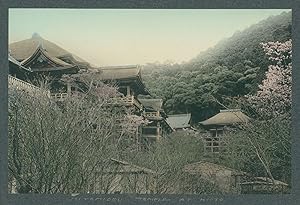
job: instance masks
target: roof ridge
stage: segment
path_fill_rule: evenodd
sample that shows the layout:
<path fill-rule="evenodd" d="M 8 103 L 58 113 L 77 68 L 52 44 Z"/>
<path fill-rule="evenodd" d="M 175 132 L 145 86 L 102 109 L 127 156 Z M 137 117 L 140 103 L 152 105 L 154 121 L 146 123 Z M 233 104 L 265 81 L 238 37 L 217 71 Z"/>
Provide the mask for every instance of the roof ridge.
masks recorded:
<path fill-rule="evenodd" d="M 17 61 L 15 58 L 10 55 L 10 52 L 8 55 L 8 60 L 15 64 L 21 68 L 30 72 L 32 72 L 32 70 L 31 69 L 26 67 L 21 64 L 21 62 Z"/>
<path fill-rule="evenodd" d="M 122 65 L 118 66 L 104 66 L 99 68 L 104 70 L 117 69 L 115 70 L 119 69 L 139 69 L 141 68 L 137 65 L 123 65 L 123 66 Z"/>
<path fill-rule="evenodd" d="M 160 98 L 148 98 L 150 99 L 144 98 L 139 98 L 139 100 L 154 100 L 152 101 L 157 100 L 163 101 L 162 100 L 164 99 Z"/>
<path fill-rule="evenodd" d="M 62 63 L 66 65 L 67 66 L 73 66 L 73 65 L 62 60 L 52 55 L 48 52 L 45 50 L 43 51 L 44 55 L 45 55 L 50 58 L 50 60 L 56 61 L 54 62 L 60 64 Z"/>
<path fill-rule="evenodd" d="M 240 109 L 223 109 L 225 110 L 220 110 L 220 113 L 225 112 L 237 112 L 242 110 Z"/>
<path fill-rule="evenodd" d="M 189 115 L 191 115 L 191 113 L 187 113 L 185 114 L 176 114 L 168 115 L 169 117 L 172 116 L 181 116 L 186 115 L 184 116 Z"/>

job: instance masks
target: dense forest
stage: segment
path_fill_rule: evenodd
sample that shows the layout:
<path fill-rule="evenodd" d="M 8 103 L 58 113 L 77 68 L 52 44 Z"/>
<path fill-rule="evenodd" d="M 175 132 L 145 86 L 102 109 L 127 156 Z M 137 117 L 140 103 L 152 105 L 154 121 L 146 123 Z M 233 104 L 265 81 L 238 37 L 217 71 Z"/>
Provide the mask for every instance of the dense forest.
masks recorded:
<path fill-rule="evenodd" d="M 154 97 L 163 98 L 164 102 L 164 108 L 169 114 L 178 113 L 192 113 L 193 121 L 196 122 L 203 120 L 213 115 L 223 108 L 220 103 L 231 108 L 242 107 L 235 99 L 245 95 L 255 93 L 265 76 L 269 63 L 261 44 L 267 42 L 284 42 L 291 39 L 292 22 L 291 21 L 291 12 L 284 12 L 277 16 L 272 16 L 242 31 L 237 31 L 230 38 L 224 39 L 213 47 L 200 54 L 188 62 L 180 64 L 168 63 L 149 63 L 144 66 L 143 75 L 143 79 L 146 85 Z"/>

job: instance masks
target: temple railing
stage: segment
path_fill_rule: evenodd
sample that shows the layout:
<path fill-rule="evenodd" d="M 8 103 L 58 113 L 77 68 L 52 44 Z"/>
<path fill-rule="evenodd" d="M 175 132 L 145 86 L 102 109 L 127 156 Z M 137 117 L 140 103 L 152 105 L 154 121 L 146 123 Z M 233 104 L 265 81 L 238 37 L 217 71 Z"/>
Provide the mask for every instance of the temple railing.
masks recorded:
<path fill-rule="evenodd" d="M 69 96 L 68 93 L 52 93 L 51 92 L 50 97 L 56 101 L 63 101 L 64 100 Z"/>
<path fill-rule="evenodd" d="M 148 119 L 159 120 L 163 119 L 163 118 L 160 114 L 160 112 L 143 112 L 143 116 Z"/>
<path fill-rule="evenodd" d="M 139 109 L 142 109 L 142 104 L 133 96 L 126 96 L 124 97 L 118 97 L 112 98 L 109 104 L 121 104 L 127 106 L 135 106 Z"/>
<path fill-rule="evenodd" d="M 10 75 L 8 75 L 8 85 L 15 88 L 19 90 L 22 90 L 27 91 L 31 93 L 37 92 L 38 93 L 45 93 L 49 96 L 50 95 L 50 91 L 46 89 L 43 89 L 39 87 L 33 85 L 29 83 L 19 79 Z"/>
<path fill-rule="evenodd" d="M 161 117 L 159 113 L 160 112 L 145 112 L 142 114 L 146 117 Z"/>

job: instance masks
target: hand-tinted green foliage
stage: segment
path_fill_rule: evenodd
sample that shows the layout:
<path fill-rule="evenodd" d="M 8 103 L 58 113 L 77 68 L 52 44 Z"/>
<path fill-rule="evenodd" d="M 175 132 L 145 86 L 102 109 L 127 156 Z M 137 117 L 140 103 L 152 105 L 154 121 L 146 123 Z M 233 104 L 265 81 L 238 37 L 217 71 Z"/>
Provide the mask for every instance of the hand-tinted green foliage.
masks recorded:
<path fill-rule="evenodd" d="M 214 98 L 227 105 L 226 97 L 238 97 L 250 93 L 256 93 L 258 84 L 264 79 L 269 63 L 267 58 L 260 43 L 264 42 L 275 41 L 284 42 L 291 38 L 291 12 L 276 16 L 270 17 L 248 28 L 241 32 L 236 32 L 232 37 L 225 39 L 212 48 L 200 54 L 189 62 L 182 64 L 148 64 L 144 67 L 143 76 L 145 82 L 151 93 L 156 97 L 162 97 L 164 100 L 164 107 L 168 113 L 183 113 L 192 112 L 193 120 L 196 121 L 202 120 L 214 114 L 220 109 L 219 105 L 215 102 Z"/>

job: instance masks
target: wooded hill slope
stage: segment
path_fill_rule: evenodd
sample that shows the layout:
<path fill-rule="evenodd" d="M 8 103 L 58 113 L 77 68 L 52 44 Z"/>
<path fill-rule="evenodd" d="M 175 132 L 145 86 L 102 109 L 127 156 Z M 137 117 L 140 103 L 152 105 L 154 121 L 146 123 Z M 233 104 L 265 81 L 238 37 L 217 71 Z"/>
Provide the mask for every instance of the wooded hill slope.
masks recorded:
<path fill-rule="evenodd" d="M 292 16 L 291 12 L 285 12 L 276 16 L 272 16 L 242 31 L 237 31 L 232 37 L 222 40 L 215 46 L 201 53 L 189 62 L 181 64 L 175 64 L 167 63 L 163 64 L 151 63 L 144 65 L 143 78 L 153 97 L 160 97 L 164 99 L 164 108 L 169 114 L 174 113 L 186 113 L 191 112 L 193 117 L 193 121 L 197 122 L 213 115 L 222 108 L 215 100 L 215 98 L 229 107 L 241 106 L 232 104 L 232 98 L 242 96 L 249 93 L 254 93 L 264 77 L 269 63 L 267 59 L 260 43 L 275 41 L 283 42 L 291 39 L 292 21 Z"/>

